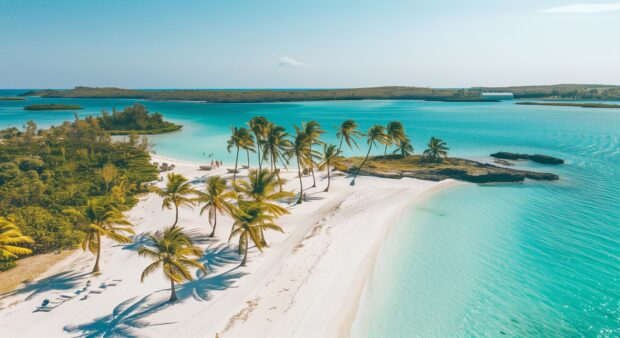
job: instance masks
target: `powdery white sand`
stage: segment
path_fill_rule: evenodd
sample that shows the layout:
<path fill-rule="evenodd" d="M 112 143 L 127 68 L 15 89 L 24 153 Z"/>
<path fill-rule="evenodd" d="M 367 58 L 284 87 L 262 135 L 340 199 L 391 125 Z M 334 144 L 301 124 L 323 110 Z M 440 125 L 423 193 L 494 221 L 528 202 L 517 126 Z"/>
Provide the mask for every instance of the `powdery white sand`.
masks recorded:
<path fill-rule="evenodd" d="M 91 254 L 79 251 L 57 264 L 42 277 L 0 298 L 0 324 L 3 334 L 25 337 L 44 337 L 93 335 L 160 337 L 213 337 L 218 333 L 220 337 L 306 337 L 347 336 L 365 281 L 373 266 L 377 252 L 390 226 L 406 207 L 416 200 L 437 190 L 454 185 L 455 181 L 433 182 L 410 179 L 397 180 L 358 176 L 355 187 L 349 186 L 350 178 L 339 176 L 333 178 L 329 193 L 322 192 L 327 182 L 324 172 L 317 176 L 317 187 L 306 190 L 308 200 L 301 205 L 288 206 L 292 214 L 281 217 L 278 222 L 286 233 L 266 232 L 269 245 L 262 253 L 252 247 L 247 267 L 238 267 L 240 259 L 236 252 L 236 241 L 227 244 L 232 219 L 219 216 L 215 240 L 206 237 L 211 230 L 206 217 L 200 217 L 198 208 L 180 210 L 179 225 L 191 233 L 200 247 L 208 249 L 202 260 L 209 269 L 209 274 L 177 286 L 179 301 L 172 305 L 167 303 L 170 294 L 168 281 L 159 273 L 151 275 L 141 284 L 139 276 L 150 260 L 137 256 L 137 249 L 144 239 L 144 234 L 172 225 L 174 210 L 162 210 L 160 198 L 152 194 L 141 197 L 138 205 L 127 214 L 135 226 L 137 244 L 119 245 L 104 238 L 100 276 L 89 275 L 95 259 Z M 207 172 L 198 170 L 198 164 L 154 156 L 154 161 L 176 163 L 175 172 L 182 174 L 199 185 L 202 178 L 212 175 L 231 177 L 223 167 Z M 44 299 L 65 301 L 48 312 L 34 312 Z M 295 172 L 284 172 L 287 189 L 297 191 L 299 183 Z M 91 284 L 82 294 L 69 298 L 76 290 L 85 288 L 88 280 Z M 312 185 L 312 177 L 303 177 L 304 187 Z M 241 178 L 247 175 L 247 170 L 241 170 Z M 106 283 L 107 288 L 100 288 L 101 283 Z"/>

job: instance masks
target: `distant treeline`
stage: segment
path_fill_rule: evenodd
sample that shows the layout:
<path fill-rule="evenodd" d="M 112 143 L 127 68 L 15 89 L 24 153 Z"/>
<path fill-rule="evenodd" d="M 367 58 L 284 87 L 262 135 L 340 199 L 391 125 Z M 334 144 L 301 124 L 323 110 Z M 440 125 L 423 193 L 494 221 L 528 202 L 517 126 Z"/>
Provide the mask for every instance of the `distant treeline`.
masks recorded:
<path fill-rule="evenodd" d="M 162 114 L 158 112 L 154 113 L 150 113 L 145 106 L 138 104 L 134 104 L 133 106 L 127 107 L 122 111 L 113 110 L 111 114 L 107 111 L 103 111 L 101 116 L 96 117 L 100 126 L 113 135 L 124 135 L 132 133 L 143 134 L 160 134 L 180 130 L 182 126 L 164 120 Z"/>
<path fill-rule="evenodd" d="M 581 103 L 556 102 L 519 102 L 516 104 L 525 105 L 530 105 L 553 106 L 567 106 L 571 107 L 594 108 L 620 108 L 620 105 L 616 104 L 612 104 L 590 103 Z"/>
<path fill-rule="evenodd" d="M 55 104 L 32 104 L 34 105 L 29 105 L 24 107 L 24 110 L 72 110 L 83 109 L 81 106 L 77 105 Z"/>
<path fill-rule="evenodd" d="M 27 99 L 23 97 L 0 97 L 0 101 L 22 101 Z"/>
<path fill-rule="evenodd" d="M 203 101 L 217 103 L 287 102 L 302 101 L 337 100 L 390 99 L 440 100 L 447 101 L 479 101 L 481 92 L 501 92 L 506 91 L 514 93 L 516 99 L 534 98 L 539 99 L 590 100 L 620 100 L 620 87 L 616 86 L 594 85 L 553 85 L 551 86 L 494 87 L 483 87 L 463 89 L 438 89 L 415 87 L 388 87 L 337 89 L 282 90 L 139 90 L 104 87 L 106 88 L 79 87 L 69 90 L 38 90 L 20 94 L 24 96 L 34 96 L 68 98 L 126 98 L 156 100 L 174 100 Z"/>

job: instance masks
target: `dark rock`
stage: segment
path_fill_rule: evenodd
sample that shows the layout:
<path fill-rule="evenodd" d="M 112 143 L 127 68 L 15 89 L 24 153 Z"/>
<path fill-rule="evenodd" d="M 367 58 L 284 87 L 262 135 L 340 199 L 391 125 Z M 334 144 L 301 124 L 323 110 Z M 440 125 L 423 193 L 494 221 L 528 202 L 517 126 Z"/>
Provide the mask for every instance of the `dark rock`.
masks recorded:
<path fill-rule="evenodd" d="M 515 160 L 521 160 L 519 159 L 530 160 L 538 163 L 545 164 L 556 165 L 564 163 L 564 160 L 547 155 L 537 154 L 532 155 L 528 154 L 523 154 L 507 152 L 500 152 L 489 155 L 492 157 L 500 159 Z"/>

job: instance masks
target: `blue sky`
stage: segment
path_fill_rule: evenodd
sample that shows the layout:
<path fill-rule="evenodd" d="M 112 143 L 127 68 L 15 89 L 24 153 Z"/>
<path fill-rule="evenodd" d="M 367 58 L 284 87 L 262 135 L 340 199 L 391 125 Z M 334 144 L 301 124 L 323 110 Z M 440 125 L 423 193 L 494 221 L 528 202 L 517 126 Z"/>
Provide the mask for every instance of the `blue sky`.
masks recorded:
<path fill-rule="evenodd" d="M 143 88 L 285 88 L 352 87 L 386 85 L 405 85 L 447 87 L 574 83 L 620 84 L 620 1 L 522 0 L 518 1 L 490 0 L 457 1 L 451 0 L 418 1 L 412 0 L 343 0 L 283 1 L 195 0 L 173 1 L 147 0 L 0 0 L 0 88 L 67 88 L 79 85 Z"/>

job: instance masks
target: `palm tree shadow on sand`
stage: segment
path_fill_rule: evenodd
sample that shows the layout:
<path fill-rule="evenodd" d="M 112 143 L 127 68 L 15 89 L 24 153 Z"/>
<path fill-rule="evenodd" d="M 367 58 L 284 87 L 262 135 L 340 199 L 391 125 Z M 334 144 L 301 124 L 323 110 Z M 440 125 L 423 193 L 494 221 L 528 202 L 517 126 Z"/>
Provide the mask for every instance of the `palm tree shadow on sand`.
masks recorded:
<path fill-rule="evenodd" d="M 27 281 L 23 287 L 6 293 L 0 296 L 0 300 L 11 296 L 30 293 L 24 300 L 28 300 L 35 296 L 44 292 L 53 291 L 63 291 L 78 288 L 79 283 L 86 280 L 91 274 L 88 273 L 72 272 L 63 272 L 45 278 L 34 281 Z"/>
<path fill-rule="evenodd" d="M 139 248 L 149 243 L 149 232 L 143 232 L 139 234 L 132 237 L 133 242 L 128 244 L 124 244 L 116 245 L 114 246 L 120 246 L 124 250 L 136 251 L 137 252 Z M 217 241 L 217 240 L 213 238 L 209 238 L 208 235 L 202 233 L 197 229 L 193 229 L 185 231 L 195 245 L 204 245 L 211 244 Z"/>
<path fill-rule="evenodd" d="M 155 295 L 165 290 L 160 290 L 137 301 L 135 301 L 137 297 L 131 298 L 123 302 L 116 306 L 111 314 L 97 318 L 88 323 L 76 325 L 67 325 L 62 329 L 69 333 L 78 333 L 78 337 L 138 337 L 136 330 L 150 326 L 172 324 L 170 323 L 163 323 L 153 324 L 145 320 L 145 318 L 172 305 L 168 302 L 162 301 Z"/>
<path fill-rule="evenodd" d="M 111 314 L 97 318 L 90 322 L 82 324 L 65 326 L 64 330 L 69 333 L 78 334 L 78 337 L 139 337 L 137 330 L 150 326 L 167 325 L 175 322 L 151 323 L 147 317 L 190 298 L 200 301 L 206 301 L 211 299 L 211 291 L 221 291 L 233 287 L 234 283 L 247 273 L 237 272 L 238 265 L 231 269 L 219 274 L 198 275 L 196 279 L 177 286 L 178 301 L 174 303 L 167 301 L 168 288 L 157 291 L 136 301 L 137 297 L 129 299 L 116 306 Z M 211 271 L 240 261 L 240 257 L 235 250 L 223 244 L 208 248 L 200 261 Z"/>

